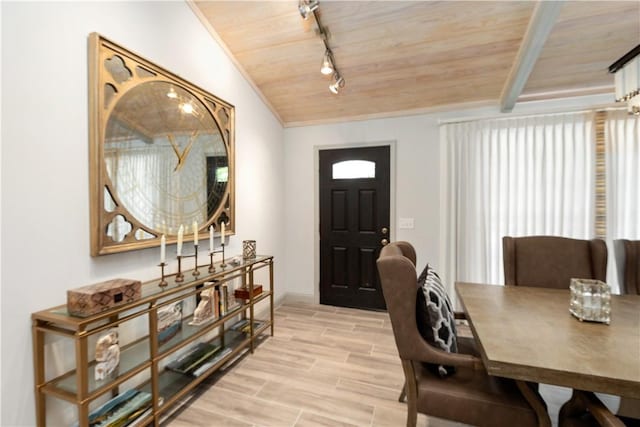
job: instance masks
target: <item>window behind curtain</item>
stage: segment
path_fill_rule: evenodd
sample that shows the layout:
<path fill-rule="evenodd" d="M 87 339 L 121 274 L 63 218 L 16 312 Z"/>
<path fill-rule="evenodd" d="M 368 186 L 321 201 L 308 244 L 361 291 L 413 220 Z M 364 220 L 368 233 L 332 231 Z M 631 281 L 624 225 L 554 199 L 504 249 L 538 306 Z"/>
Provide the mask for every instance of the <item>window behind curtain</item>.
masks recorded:
<path fill-rule="evenodd" d="M 609 256 L 607 281 L 616 291 L 624 273 L 622 258 L 624 249 L 614 241 L 618 239 L 640 240 L 640 118 L 623 111 L 608 111 L 606 120 L 605 133 L 606 173 L 606 200 L 607 242 L 609 249 Z"/>
<path fill-rule="evenodd" d="M 619 239 L 640 240 L 640 120 L 637 116 L 629 115 L 625 110 L 608 112 L 605 139 L 607 159 L 607 230 L 609 239 Z"/>
<path fill-rule="evenodd" d="M 554 235 L 583 239 L 592 238 L 594 231 L 594 143 L 593 113 L 582 112 L 509 119 L 487 120 L 443 125 L 441 131 L 446 167 L 443 186 L 443 238 L 446 249 L 444 259 L 444 276 L 451 287 L 455 280 L 499 284 L 504 282 L 502 258 L 502 237 L 506 235 L 516 236 L 531 235 Z"/>

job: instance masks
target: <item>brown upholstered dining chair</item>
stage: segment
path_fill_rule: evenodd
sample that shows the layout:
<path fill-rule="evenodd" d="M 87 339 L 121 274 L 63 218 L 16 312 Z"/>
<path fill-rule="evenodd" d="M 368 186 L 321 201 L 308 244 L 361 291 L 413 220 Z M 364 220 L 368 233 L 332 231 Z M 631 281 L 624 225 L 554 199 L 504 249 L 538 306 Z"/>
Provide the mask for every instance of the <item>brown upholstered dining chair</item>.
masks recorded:
<path fill-rule="evenodd" d="M 516 237 L 504 236 L 503 241 L 503 254 L 505 286 L 527 286 L 557 288 L 569 288 L 571 278 L 596 279 L 606 281 L 607 258 L 607 244 L 601 239 L 585 240 L 573 239 L 555 236 L 542 236 Z M 574 390 L 571 399 L 562 406 L 559 415 L 559 427 L 624 427 L 623 423 L 591 392 Z"/>
<path fill-rule="evenodd" d="M 479 426 L 551 426 L 544 402 L 536 391 L 525 383 L 487 375 L 479 356 L 472 354 L 464 354 L 465 350 L 474 353 L 472 347 L 459 343 L 458 353 L 449 353 L 429 344 L 420 334 L 416 319 L 416 306 L 418 290 L 415 262 L 415 250 L 408 242 L 395 242 L 383 247 L 377 265 L 395 340 L 405 376 L 408 412 L 407 417 L 407 426 L 416 426 L 418 412 L 431 416 Z M 427 366 L 428 363 L 456 367 L 455 372 L 443 378 Z"/>
<path fill-rule="evenodd" d="M 625 294 L 640 295 L 640 240 L 635 240 L 620 239 L 614 241 L 614 249 L 618 270 L 618 276 L 620 289 L 620 293 Z M 640 426 L 640 400 L 622 397 L 618 411 L 618 415 L 626 426 L 632 426 L 636 427 Z"/>
<path fill-rule="evenodd" d="M 607 259 L 607 250 L 606 243 L 601 239 L 585 240 L 573 239 L 555 236 L 539 236 L 517 237 L 504 236 L 503 241 L 503 254 L 505 285 L 510 286 L 527 286 L 565 289 L 569 287 L 571 278 L 595 279 L 606 281 Z"/>
<path fill-rule="evenodd" d="M 571 399 L 562 406 L 559 415 L 559 427 L 626 427 L 625 423 L 611 412 L 593 392 L 581 391 L 574 390 Z"/>
<path fill-rule="evenodd" d="M 620 294 L 631 294 L 640 295 L 640 240 L 633 241 L 624 239 L 614 241 L 616 256 L 618 263 Z"/>

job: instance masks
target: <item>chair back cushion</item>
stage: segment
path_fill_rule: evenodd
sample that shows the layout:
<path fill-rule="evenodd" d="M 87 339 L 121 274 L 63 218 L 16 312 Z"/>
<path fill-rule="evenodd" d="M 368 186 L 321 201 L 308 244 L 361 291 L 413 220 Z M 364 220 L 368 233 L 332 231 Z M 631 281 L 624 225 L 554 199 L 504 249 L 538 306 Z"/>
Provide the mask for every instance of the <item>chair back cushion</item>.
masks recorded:
<path fill-rule="evenodd" d="M 418 304 L 417 313 L 426 313 L 426 316 L 420 315 L 420 318 L 428 321 L 423 324 L 418 324 L 421 335 L 431 344 L 447 352 L 457 352 L 457 348 L 456 331 L 454 313 L 450 299 L 443 285 L 439 276 L 428 263 L 427 265 L 417 280 L 418 290 L 423 296 L 422 300 L 425 304 Z"/>
<path fill-rule="evenodd" d="M 624 249 L 623 264 L 623 270 L 619 277 L 620 287 L 621 294 L 633 294 L 640 295 L 640 241 L 622 240 Z"/>
<path fill-rule="evenodd" d="M 510 237 L 506 235 L 503 239 L 503 254 L 505 281 L 506 285 L 530 286 L 565 289 L 569 287 L 571 278 L 595 279 L 606 281 L 607 250 L 605 242 L 599 239 L 583 240 L 552 236 Z"/>
<path fill-rule="evenodd" d="M 423 293 L 418 291 L 416 271 L 413 260 L 405 255 L 411 255 L 410 243 L 394 242 L 383 247 L 377 262 L 378 271 L 380 275 L 382 288 L 400 358 L 406 360 L 415 360 L 422 348 L 430 346 L 422 337 L 418 329 L 416 317 L 417 297 Z"/>
<path fill-rule="evenodd" d="M 428 343 L 449 353 L 458 351 L 454 311 L 449 297 L 437 273 L 428 263 L 417 280 L 417 293 L 416 313 L 417 325 L 421 335 Z M 437 365 L 429 364 L 441 376 L 446 376 L 455 372 L 455 368 L 450 366 Z"/>

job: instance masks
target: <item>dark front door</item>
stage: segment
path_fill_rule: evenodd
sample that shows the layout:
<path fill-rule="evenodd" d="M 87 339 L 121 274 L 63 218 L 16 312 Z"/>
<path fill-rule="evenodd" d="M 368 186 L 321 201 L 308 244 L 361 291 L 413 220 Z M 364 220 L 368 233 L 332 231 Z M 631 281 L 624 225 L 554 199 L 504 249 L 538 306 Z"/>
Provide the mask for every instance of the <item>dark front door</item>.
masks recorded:
<path fill-rule="evenodd" d="M 324 304 L 360 308 L 382 310 L 386 308 L 376 268 L 376 261 L 381 248 L 389 239 L 390 184 L 390 146 L 326 150 L 319 151 L 320 178 L 320 303 Z"/>

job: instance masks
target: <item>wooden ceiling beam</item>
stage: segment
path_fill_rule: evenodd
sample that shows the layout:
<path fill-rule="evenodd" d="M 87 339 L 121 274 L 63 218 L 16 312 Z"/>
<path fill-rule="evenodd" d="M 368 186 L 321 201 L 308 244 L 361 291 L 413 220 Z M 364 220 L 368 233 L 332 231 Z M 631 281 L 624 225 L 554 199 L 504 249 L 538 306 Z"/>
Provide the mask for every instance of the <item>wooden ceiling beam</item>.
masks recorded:
<path fill-rule="evenodd" d="M 500 100 L 501 110 L 504 113 L 512 111 L 518 98 L 522 92 L 531 72 L 554 25 L 558 16 L 564 0 L 556 1 L 538 1 L 533 12 L 526 31 L 508 77 L 502 91 Z"/>

